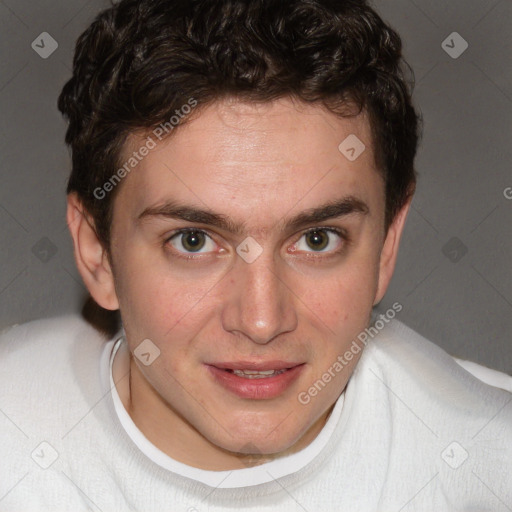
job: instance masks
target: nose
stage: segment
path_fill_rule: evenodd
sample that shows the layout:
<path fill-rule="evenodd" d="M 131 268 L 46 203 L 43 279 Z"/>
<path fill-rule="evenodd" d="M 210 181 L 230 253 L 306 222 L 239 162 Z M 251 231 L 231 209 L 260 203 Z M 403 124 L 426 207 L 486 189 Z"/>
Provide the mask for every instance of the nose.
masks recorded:
<path fill-rule="evenodd" d="M 245 337 L 258 344 L 266 344 L 280 334 L 293 331 L 297 326 L 297 314 L 294 303 L 297 299 L 280 274 L 278 267 L 272 260 L 261 255 L 255 262 L 247 263 L 239 257 L 230 272 L 229 289 L 225 291 L 226 300 L 222 312 L 222 322 L 225 330 Z"/>

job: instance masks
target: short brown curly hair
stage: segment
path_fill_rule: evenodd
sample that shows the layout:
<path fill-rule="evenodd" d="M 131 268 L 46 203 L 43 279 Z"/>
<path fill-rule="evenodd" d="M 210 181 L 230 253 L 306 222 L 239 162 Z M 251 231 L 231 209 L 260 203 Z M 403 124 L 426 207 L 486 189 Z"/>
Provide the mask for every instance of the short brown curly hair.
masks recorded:
<path fill-rule="evenodd" d="M 113 200 L 119 187 L 102 200 L 93 193 L 107 181 L 121 164 L 120 157 L 127 136 L 136 131 L 153 128 L 166 121 L 192 97 L 201 107 L 227 96 L 255 102 L 268 102 L 281 97 L 292 97 L 304 102 L 316 102 L 343 116 L 343 106 L 350 103 L 369 113 L 377 167 L 382 172 L 386 189 L 386 227 L 413 192 L 416 180 L 414 162 L 419 136 L 420 118 L 411 103 L 412 73 L 403 59 L 401 39 L 364 0 L 122 0 L 100 13 L 77 41 L 73 64 L 73 76 L 64 86 L 58 101 L 58 108 L 69 121 L 66 139 L 72 150 L 72 169 L 66 192 L 76 192 L 93 220 L 99 239 L 108 251 Z"/>

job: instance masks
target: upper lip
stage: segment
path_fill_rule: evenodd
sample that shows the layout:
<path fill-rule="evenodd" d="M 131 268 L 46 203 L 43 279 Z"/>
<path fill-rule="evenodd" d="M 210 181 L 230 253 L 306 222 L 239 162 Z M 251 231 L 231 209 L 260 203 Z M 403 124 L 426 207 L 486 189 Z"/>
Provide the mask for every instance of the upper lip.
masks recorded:
<path fill-rule="evenodd" d="M 246 370 L 261 371 L 276 370 L 289 369 L 304 363 L 300 363 L 278 360 L 274 361 L 258 362 L 244 361 L 222 362 L 209 363 L 209 365 L 226 370 Z"/>

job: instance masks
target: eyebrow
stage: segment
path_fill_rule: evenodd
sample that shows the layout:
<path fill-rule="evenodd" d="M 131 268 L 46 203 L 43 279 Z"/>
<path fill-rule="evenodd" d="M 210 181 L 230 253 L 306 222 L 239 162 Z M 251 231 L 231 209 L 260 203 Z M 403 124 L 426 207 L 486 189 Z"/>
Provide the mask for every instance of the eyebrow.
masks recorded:
<path fill-rule="evenodd" d="M 226 216 L 207 209 L 202 209 L 177 203 L 173 201 L 169 201 L 163 204 L 146 208 L 137 216 L 137 222 L 154 217 L 161 217 L 179 220 L 216 227 L 235 234 L 243 234 L 245 230 L 245 223 L 236 223 Z M 293 230 L 307 225 L 319 223 L 354 214 L 365 215 L 369 213 L 369 208 L 365 202 L 353 196 L 347 196 L 304 211 L 284 223 L 285 227 Z"/>

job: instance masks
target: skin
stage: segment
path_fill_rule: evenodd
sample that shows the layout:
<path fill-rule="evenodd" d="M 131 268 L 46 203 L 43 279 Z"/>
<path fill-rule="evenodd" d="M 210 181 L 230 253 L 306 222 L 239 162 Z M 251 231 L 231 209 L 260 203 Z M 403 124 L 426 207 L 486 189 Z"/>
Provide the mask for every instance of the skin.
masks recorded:
<path fill-rule="evenodd" d="M 386 232 L 384 226 L 384 182 L 375 165 L 368 120 L 364 113 L 352 118 L 340 118 L 317 105 L 304 105 L 287 98 L 260 105 L 230 100 L 215 103 L 203 109 L 150 152 L 122 182 L 114 203 L 111 245 L 112 266 L 92 227 L 92 223 L 75 194 L 68 195 L 68 218 L 78 268 L 94 300 L 106 309 L 120 309 L 131 353 L 145 339 L 149 339 L 161 350 L 160 357 L 147 367 L 132 356 L 117 387 L 125 407 L 138 427 L 152 443 L 179 462 L 210 470 L 229 470 L 260 463 L 303 449 L 317 436 L 353 371 L 361 352 L 306 406 L 296 398 L 320 378 L 368 324 L 372 306 L 380 301 L 391 279 L 409 203 L 405 205 Z M 221 387 L 212 377 L 204 363 L 240 360 L 260 361 L 281 360 L 305 363 L 299 378 L 280 396 L 262 400 L 241 398 Z M 195 208 L 215 212 L 239 225 L 239 232 L 208 224 L 150 215 L 138 218 L 143 211 L 172 201 Z M 347 197 L 359 199 L 368 209 L 313 223 L 291 227 L 288 220 L 312 209 Z M 181 228 L 201 229 L 209 235 L 200 253 L 186 253 L 185 236 L 172 236 Z M 352 163 L 337 148 L 349 134 L 355 134 L 367 149 Z M 250 235 L 264 250 L 254 262 L 248 263 L 237 254 L 236 247 Z M 142 145 L 144 137 L 133 135 L 126 144 L 126 155 Z M 305 233 L 317 227 L 320 242 L 329 244 L 320 250 Z M 349 236 L 346 240 L 331 232 L 324 228 L 338 228 Z"/>

